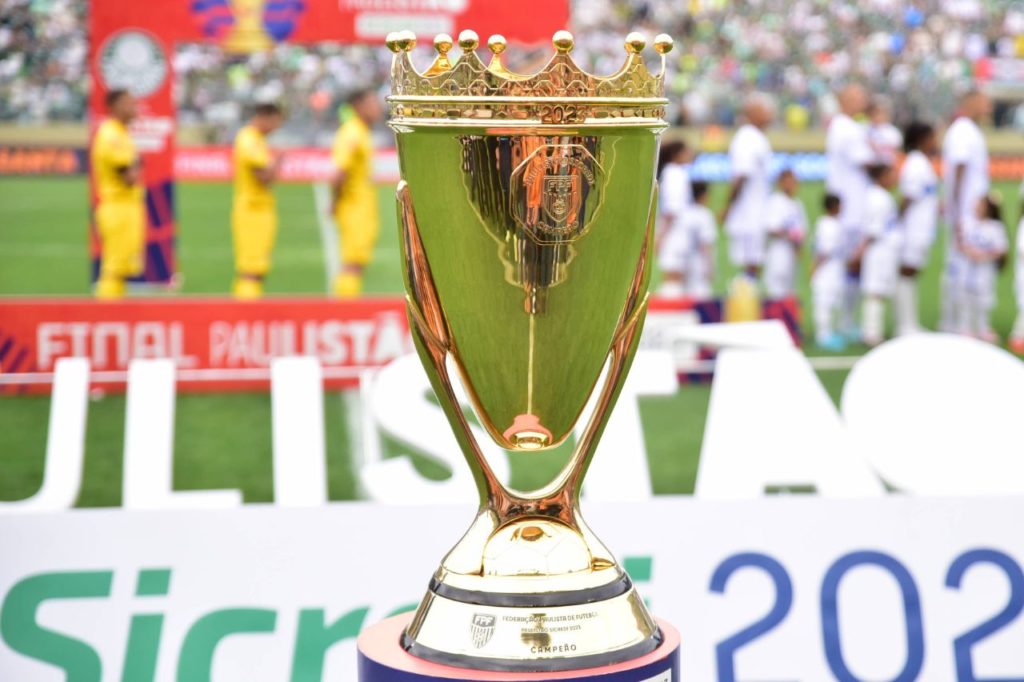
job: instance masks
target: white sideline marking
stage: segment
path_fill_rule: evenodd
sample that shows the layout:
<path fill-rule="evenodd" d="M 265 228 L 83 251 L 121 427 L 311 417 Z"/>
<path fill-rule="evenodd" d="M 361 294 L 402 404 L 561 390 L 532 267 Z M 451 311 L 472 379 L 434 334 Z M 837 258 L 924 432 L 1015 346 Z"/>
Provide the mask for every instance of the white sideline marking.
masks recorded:
<path fill-rule="evenodd" d="M 330 215 L 330 188 L 326 182 L 318 182 L 312 184 L 323 254 L 324 268 L 326 279 L 325 290 L 330 294 L 333 289 L 333 284 L 340 270 L 338 259 L 339 247 L 338 238 L 333 219 Z"/>

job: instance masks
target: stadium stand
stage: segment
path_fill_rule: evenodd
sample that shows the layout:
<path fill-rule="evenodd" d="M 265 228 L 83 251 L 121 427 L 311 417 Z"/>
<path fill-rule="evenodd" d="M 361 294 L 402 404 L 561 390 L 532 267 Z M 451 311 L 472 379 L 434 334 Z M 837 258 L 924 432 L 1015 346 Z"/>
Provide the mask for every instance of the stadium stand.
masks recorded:
<path fill-rule="evenodd" d="M 745 93 L 756 89 L 777 93 L 783 114 L 779 123 L 794 129 L 821 125 L 837 110 L 833 91 L 846 80 L 861 79 L 873 93 L 890 97 L 899 125 L 919 116 L 946 118 L 960 93 L 975 79 L 999 92 L 995 125 L 1024 128 L 1024 112 L 1011 77 L 1024 55 L 1024 6 L 993 0 L 919 0 L 913 3 L 879 0 L 852 2 L 841 0 L 755 0 L 743 3 L 719 0 L 573 0 L 572 17 L 579 36 L 575 57 L 595 72 L 610 72 L 619 65 L 621 36 L 632 27 L 653 34 L 664 30 L 676 36 L 683 48 L 674 53 L 670 82 L 674 105 L 670 115 L 676 123 L 734 125 Z M 297 144 L 325 143 L 336 125 L 336 107 L 353 88 L 384 86 L 389 62 L 388 52 L 365 47 L 280 45 L 271 52 L 244 56 L 226 54 L 213 45 L 182 44 L 175 58 L 179 76 L 178 105 L 182 124 L 202 124 L 210 143 L 227 141 L 242 119 L 246 103 L 273 99 L 290 103 L 288 136 Z M 33 122 L 83 119 L 87 92 L 85 20 L 87 2 L 80 0 L 0 0 L 0 120 Z M 527 68 L 546 56 L 546 44 L 534 50 L 517 50 L 517 68 Z"/>

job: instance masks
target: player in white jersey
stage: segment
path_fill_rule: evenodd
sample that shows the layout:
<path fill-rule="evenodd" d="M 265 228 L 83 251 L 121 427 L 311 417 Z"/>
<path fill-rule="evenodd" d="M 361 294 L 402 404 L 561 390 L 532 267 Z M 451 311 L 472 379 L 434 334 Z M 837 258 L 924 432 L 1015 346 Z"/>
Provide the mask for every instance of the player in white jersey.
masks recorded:
<path fill-rule="evenodd" d="M 868 137 L 869 143 L 875 155 L 875 161 L 882 164 L 895 165 L 899 153 L 903 145 L 903 135 L 898 128 L 891 123 L 891 112 L 888 102 L 877 98 L 872 101 L 867 110 L 868 122 Z"/>
<path fill-rule="evenodd" d="M 964 220 L 962 230 L 962 250 L 966 266 L 964 278 L 964 312 L 961 317 L 960 332 L 993 343 L 998 342 L 998 337 L 991 327 L 990 315 L 996 301 L 996 285 L 999 271 L 1004 263 L 1008 247 L 1008 241 L 999 206 L 991 197 L 985 196 L 978 201 L 975 218 Z"/>
<path fill-rule="evenodd" d="M 1017 316 L 1009 340 L 1009 348 L 1015 353 L 1024 355 L 1024 204 L 1022 204 L 1021 217 L 1017 227 L 1015 257 L 1015 295 L 1018 311 Z M 1021 184 L 1020 195 L 1024 198 L 1024 183 Z"/>
<path fill-rule="evenodd" d="M 868 102 L 867 95 L 863 87 L 854 84 L 846 87 L 838 95 L 840 111 L 829 123 L 826 140 L 826 191 L 838 195 L 842 201 L 839 221 L 843 229 L 843 241 L 848 257 L 848 272 L 844 287 L 840 330 L 852 340 L 860 336 L 855 323 L 860 296 L 860 283 L 856 264 L 852 262 L 852 256 L 863 239 L 866 199 L 870 183 L 866 169 L 875 159 L 875 154 L 869 143 L 866 127 L 855 119 L 863 115 Z"/>
<path fill-rule="evenodd" d="M 774 119 L 775 109 L 772 100 L 766 95 L 756 93 L 747 98 L 744 109 L 746 122 L 734 135 L 729 148 L 732 182 L 730 192 L 721 216 L 729 241 L 729 259 L 750 278 L 757 279 L 764 257 L 764 216 L 772 184 L 772 150 L 768 139 L 763 131 Z"/>
<path fill-rule="evenodd" d="M 872 347 L 884 341 L 885 302 L 892 298 L 895 290 L 901 244 L 897 205 L 890 191 L 895 186 L 895 173 L 890 165 L 872 165 L 869 170 L 869 176 L 873 183 L 867 192 L 864 238 L 858 251 L 860 255 L 861 284 L 864 296 L 862 317 L 863 341 Z"/>
<path fill-rule="evenodd" d="M 778 174 L 777 190 L 769 199 L 766 215 L 766 233 L 767 241 L 764 268 L 764 287 L 766 296 L 771 299 L 781 299 L 793 295 L 799 251 L 806 236 L 807 226 L 807 218 L 802 204 L 797 197 L 798 181 L 794 172 L 790 169 L 785 169 Z"/>
<path fill-rule="evenodd" d="M 964 299 L 966 267 L 960 247 L 963 237 L 963 223 L 973 215 L 978 201 L 989 192 L 989 161 L 985 139 L 977 123 L 991 114 L 991 101 L 984 93 L 973 91 L 962 97 L 958 116 L 948 128 L 942 145 L 943 177 L 945 192 L 945 215 L 947 226 L 947 249 L 943 285 L 941 330 L 954 331 L 959 325 Z"/>
<path fill-rule="evenodd" d="M 841 204 L 839 196 L 831 193 L 825 195 L 823 203 L 823 213 L 816 223 L 814 236 L 815 258 L 811 280 L 812 301 L 817 345 L 825 350 L 834 351 L 841 351 L 845 349 L 846 339 L 835 331 L 834 320 L 839 313 L 846 274 L 846 259 L 842 241 L 842 227 L 838 220 Z"/>
<path fill-rule="evenodd" d="M 919 273 L 927 263 L 936 234 L 938 215 L 938 181 L 932 160 L 937 151 L 937 138 L 933 127 L 926 123 L 914 122 L 907 127 L 904 137 L 906 157 L 899 175 L 899 189 L 902 197 L 899 209 L 903 234 L 903 246 L 901 251 L 900 276 L 897 286 L 895 304 L 897 333 L 902 335 L 920 332 L 917 290 Z"/>
<path fill-rule="evenodd" d="M 658 179 L 659 189 L 659 221 L 655 241 L 662 278 L 659 294 L 666 297 L 681 297 L 684 293 L 685 260 L 676 258 L 665 249 L 671 246 L 672 253 L 678 252 L 678 243 L 686 243 L 685 229 L 682 223 L 684 215 L 691 203 L 691 191 L 689 173 L 689 154 L 684 141 L 673 141 L 663 144 L 659 157 Z"/>
<path fill-rule="evenodd" d="M 686 282 L 687 296 L 698 301 L 709 299 L 713 294 L 713 284 L 715 273 L 715 252 L 717 237 L 717 228 L 712 211 L 708 208 L 709 192 L 708 182 L 696 181 L 692 183 L 692 202 L 684 220 L 685 228 L 689 241 Z"/>
<path fill-rule="evenodd" d="M 708 207 L 708 183 L 694 180 L 691 185 L 692 201 L 680 218 L 678 230 L 674 230 L 667 235 L 659 256 L 659 263 L 664 271 L 683 272 L 683 280 L 679 283 L 677 296 L 684 296 L 698 301 L 712 298 L 713 291 L 715 247 L 717 239 L 717 230 L 713 214 Z"/>

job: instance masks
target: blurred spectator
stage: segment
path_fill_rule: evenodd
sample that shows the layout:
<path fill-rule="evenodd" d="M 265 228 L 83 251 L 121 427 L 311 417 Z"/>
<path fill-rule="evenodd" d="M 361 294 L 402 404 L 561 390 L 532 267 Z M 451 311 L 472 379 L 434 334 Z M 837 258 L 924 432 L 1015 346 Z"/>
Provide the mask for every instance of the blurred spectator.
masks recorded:
<path fill-rule="evenodd" d="M 12 120 L 22 122 L 72 120 L 83 120 L 87 93 L 86 3 L 76 0 L 0 0 L 0 120 Z"/>
<path fill-rule="evenodd" d="M 576 60 L 596 73 L 611 73 L 623 62 L 622 39 L 628 30 L 673 34 L 679 48 L 671 54 L 668 88 L 673 104 L 669 114 L 674 122 L 735 127 L 743 99 L 753 91 L 773 92 L 783 113 L 779 123 L 796 129 L 824 125 L 837 109 L 833 93 L 849 80 L 861 80 L 873 94 L 885 95 L 892 104 L 893 122 L 902 126 L 911 120 L 948 118 L 958 97 L 975 81 L 1020 81 L 1012 75 L 1024 71 L 1024 4 L 996 0 L 586 0 L 571 0 Z M 378 46 L 343 46 L 327 43 L 307 46 L 282 45 L 265 54 L 233 57 L 210 45 L 182 45 L 174 58 L 178 76 L 176 95 L 182 122 L 208 125 L 211 141 L 226 141 L 240 123 L 247 105 L 272 98 L 288 105 L 290 123 L 283 137 L 302 143 L 328 143 L 336 122 L 337 106 L 353 91 L 366 87 L 386 87 L 390 53 Z M 88 4 L 83 0 L 0 0 L 0 120 L 39 121 L 83 118 L 87 88 L 85 20 Z M 513 67 L 537 69 L 550 53 L 549 45 L 509 50 Z M 1013 99 L 997 109 L 997 125 L 1024 125 L 1024 113 Z M 429 39 L 417 47 L 418 63 L 429 63 Z"/>

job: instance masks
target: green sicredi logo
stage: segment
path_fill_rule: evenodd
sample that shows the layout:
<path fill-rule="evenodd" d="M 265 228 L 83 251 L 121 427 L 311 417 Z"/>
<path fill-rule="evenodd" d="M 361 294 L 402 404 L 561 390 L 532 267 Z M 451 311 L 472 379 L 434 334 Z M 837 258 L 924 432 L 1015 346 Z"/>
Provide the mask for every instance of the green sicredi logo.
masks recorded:
<path fill-rule="evenodd" d="M 40 624 L 38 616 L 43 605 L 58 601 L 111 598 L 114 570 L 89 570 L 40 573 L 23 578 L 9 589 L 0 606 L 0 638 L 16 653 L 63 670 L 67 682 L 97 682 L 114 679 L 110 671 L 104 676 L 104 663 L 95 648 L 86 642 Z M 219 644 L 234 635 L 274 634 L 279 620 L 276 609 L 235 607 L 212 610 L 199 617 L 187 630 L 177 656 L 176 682 L 210 682 L 214 655 Z M 137 573 L 134 592 L 140 612 L 131 614 L 122 662 L 120 682 L 154 682 L 160 655 L 171 655 L 161 644 L 165 615 L 156 609 L 145 609 L 146 599 L 171 596 L 172 569 L 168 568 L 142 568 Z M 289 682 L 318 682 L 322 680 L 327 651 L 342 641 L 355 639 L 366 623 L 370 607 L 361 605 L 329 622 L 323 608 L 299 608 Z M 637 556 L 624 558 L 623 565 L 635 582 L 649 582 L 652 571 L 652 556 Z M 391 610 L 389 616 L 413 610 L 418 604 L 408 603 Z"/>
<path fill-rule="evenodd" d="M 19 654 L 59 668 L 65 672 L 67 682 L 98 682 L 112 677 L 103 675 L 103 662 L 95 649 L 85 642 L 41 625 L 37 616 L 42 605 L 52 601 L 111 597 L 114 571 L 101 570 L 43 573 L 23 578 L 9 590 L 0 609 L 0 634 L 7 646 Z M 223 608 L 206 613 L 192 624 L 185 635 L 178 657 L 176 676 L 177 682 L 210 682 L 214 654 L 218 645 L 229 636 L 245 634 L 274 633 L 278 614 L 276 610 L 265 608 Z M 324 609 L 308 608 L 299 611 L 290 678 L 290 682 L 319 682 L 322 678 L 326 653 L 335 644 L 358 636 L 370 607 L 359 607 L 328 623 Z M 132 614 L 123 659 L 121 682 L 151 682 L 155 679 L 164 619 L 163 613 Z M 135 596 L 140 598 L 169 596 L 172 571 L 166 568 L 149 568 L 138 571 Z M 414 609 L 417 604 L 407 604 L 393 610 L 389 616 Z"/>

